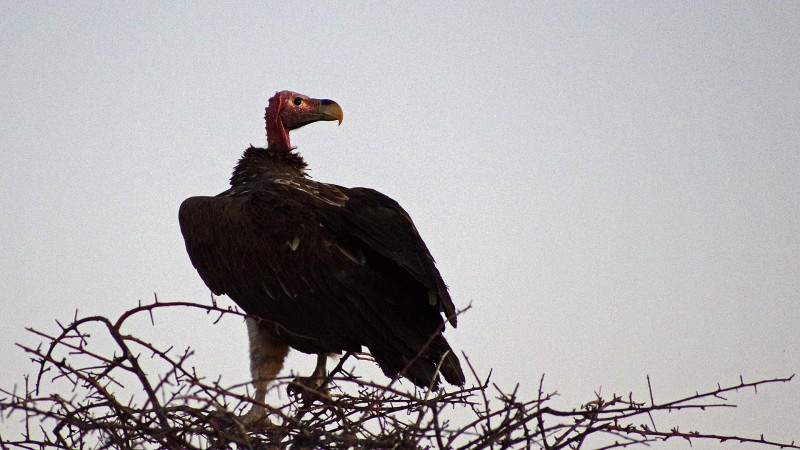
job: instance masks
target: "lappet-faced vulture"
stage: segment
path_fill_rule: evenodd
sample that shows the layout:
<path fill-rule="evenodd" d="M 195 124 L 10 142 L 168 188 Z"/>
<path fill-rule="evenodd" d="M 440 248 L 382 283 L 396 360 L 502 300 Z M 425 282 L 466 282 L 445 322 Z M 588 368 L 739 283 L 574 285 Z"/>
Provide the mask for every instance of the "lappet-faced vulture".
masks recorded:
<path fill-rule="evenodd" d="M 278 374 L 289 348 L 319 355 L 314 377 L 324 377 L 327 353 L 368 350 L 387 377 L 403 376 L 420 386 L 437 386 L 440 373 L 450 384 L 461 385 L 466 381 L 458 359 L 442 334 L 445 321 L 456 327 L 456 309 L 431 255 L 407 213 L 393 199 L 369 188 L 349 188 L 314 181 L 306 176 L 306 163 L 290 144 L 289 131 L 317 121 L 342 121 L 343 111 L 335 101 L 315 99 L 288 91 L 276 92 L 266 110 L 267 148 L 248 147 L 234 169 L 229 189 L 213 197 L 200 196 L 187 199 L 180 206 L 179 221 L 191 262 L 213 294 L 228 296 L 254 319 L 248 319 L 251 365 L 258 403 L 263 403 L 268 382 Z M 251 420 L 264 411 L 254 407 L 248 414 Z"/>

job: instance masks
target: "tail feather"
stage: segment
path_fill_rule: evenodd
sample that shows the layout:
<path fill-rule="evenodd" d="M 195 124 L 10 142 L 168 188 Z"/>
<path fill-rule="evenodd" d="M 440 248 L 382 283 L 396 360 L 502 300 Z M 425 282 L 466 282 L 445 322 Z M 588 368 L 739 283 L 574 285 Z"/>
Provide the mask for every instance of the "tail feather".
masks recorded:
<path fill-rule="evenodd" d="M 441 366 L 441 372 L 447 382 L 453 385 L 462 386 L 466 383 L 466 379 L 458 358 L 450 348 L 449 350 L 444 356 Z"/>
<path fill-rule="evenodd" d="M 438 386 L 440 384 L 439 373 L 450 384 L 458 386 L 464 385 L 466 380 L 458 358 L 448 344 L 440 334 L 422 354 L 406 355 L 396 353 L 388 354 L 381 352 L 372 351 L 373 356 L 385 374 L 390 378 L 394 378 L 401 374 L 420 387 Z"/>

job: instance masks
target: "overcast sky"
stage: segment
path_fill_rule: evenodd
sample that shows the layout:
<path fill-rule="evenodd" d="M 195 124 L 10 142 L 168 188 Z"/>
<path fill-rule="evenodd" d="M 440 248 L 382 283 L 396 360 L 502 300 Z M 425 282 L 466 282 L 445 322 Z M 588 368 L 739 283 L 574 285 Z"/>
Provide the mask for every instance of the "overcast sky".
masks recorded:
<path fill-rule="evenodd" d="M 411 215 L 435 257 L 457 305 L 473 307 L 446 336 L 484 375 L 493 367 L 495 382 L 510 389 L 519 381 L 524 395 L 533 398 L 540 375 L 566 406 L 591 401 L 593 391 L 646 394 L 648 373 L 659 401 L 738 381 L 791 375 L 800 365 L 800 2 L 586 2 L 464 4 L 460 3 L 278 3 L 0 2 L 0 295 L 2 299 L 0 383 L 8 388 L 34 369 L 13 342 L 36 343 L 24 327 L 52 331 L 75 314 L 115 316 L 158 293 L 160 300 L 207 302 L 209 293 L 187 258 L 177 222 L 177 206 L 187 197 L 224 191 L 232 167 L 248 144 L 265 145 L 263 114 L 269 96 L 283 88 L 337 101 L 345 111 L 344 124 L 319 123 L 292 133 L 316 180 L 377 189 L 399 201 Z M 663 426 L 680 424 L 705 431 L 800 441 L 800 385 L 796 382 L 730 396 L 740 408 L 664 418 Z M 245 327 L 234 319 L 213 326 L 203 315 L 166 314 L 137 331 L 165 345 L 193 346 L 199 372 L 234 383 L 248 379 Z M 314 358 L 302 354 L 289 360 L 289 370 L 309 372 Z"/>

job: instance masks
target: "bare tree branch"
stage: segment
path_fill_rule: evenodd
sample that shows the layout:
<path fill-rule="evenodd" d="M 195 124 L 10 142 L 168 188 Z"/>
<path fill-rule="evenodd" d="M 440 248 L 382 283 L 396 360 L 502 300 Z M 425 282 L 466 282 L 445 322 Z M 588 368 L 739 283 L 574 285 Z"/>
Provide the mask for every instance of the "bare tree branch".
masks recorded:
<path fill-rule="evenodd" d="M 20 420 L 25 424 L 20 436 L 0 436 L 0 448 L 45 449 L 134 449 L 157 448 L 179 449 L 378 448 L 413 449 L 429 448 L 474 450 L 519 448 L 564 449 L 596 448 L 617 449 L 673 439 L 718 442 L 731 441 L 783 448 L 800 448 L 795 442 L 777 442 L 765 438 L 715 434 L 707 431 L 683 431 L 662 422 L 658 428 L 656 413 L 734 407 L 726 397 L 732 392 L 793 381 L 794 375 L 746 382 L 742 377 L 736 385 L 721 386 L 668 401 L 656 402 L 648 375 L 648 401 L 636 402 L 632 394 L 605 399 L 598 393 L 588 403 L 567 411 L 549 406 L 556 392 L 546 392 L 542 375 L 535 399 L 519 398 L 519 385 L 508 391 L 490 382 L 491 373 L 483 378 L 464 355 L 475 384 L 449 392 L 418 389 L 405 390 L 395 381 L 385 384 L 358 378 L 346 364 L 353 359 L 370 359 L 367 354 L 346 354 L 328 376 L 332 397 L 293 397 L 279 405 L 265 405 L 273 425 L 259 430 L 247 429 L 237 415 L 252 404 L 244 385 L 226 386 L 198 375 L 189 364 L 193 351 L 160 346 L 122 331 L 129 318 L 145 316 L 155 325 L 155 313 L 163 308 L 181 308 L 213 315 L 215 323 L 227 315 L 247 317 L 238 311 L 219 307 L 213 297 L 209 306 L 185 302 L 159 302 L 156 296 L 153 303 L 141 304 L 112 320 L 103 316 L 77 317 L 52 334 L 30 329 L 43 343 L 35 348 L 17 344 L 39 365 L 33 387 L 25 376 L 22 388 L 0 389 L 0 416 L 6 420 Z M 288 377 L 276 380 L 277 389 L 287 389 L 292 380 Z M 156 372 L 144 370 L 140 358 L 147 355 L 147 365 L 159 368 Z"/>

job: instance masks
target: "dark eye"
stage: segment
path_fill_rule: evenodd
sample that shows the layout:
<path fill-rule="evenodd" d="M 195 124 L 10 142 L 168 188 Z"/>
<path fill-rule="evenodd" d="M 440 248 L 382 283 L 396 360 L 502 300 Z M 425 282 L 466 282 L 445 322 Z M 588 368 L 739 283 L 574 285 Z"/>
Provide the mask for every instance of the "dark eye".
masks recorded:
<path fill-rule="evenodd" d="M 293 104 L 296 106 L 300 106 L 302 102 L 302 99 L 299 97 L 295 97 L 293 101 Z"/>

